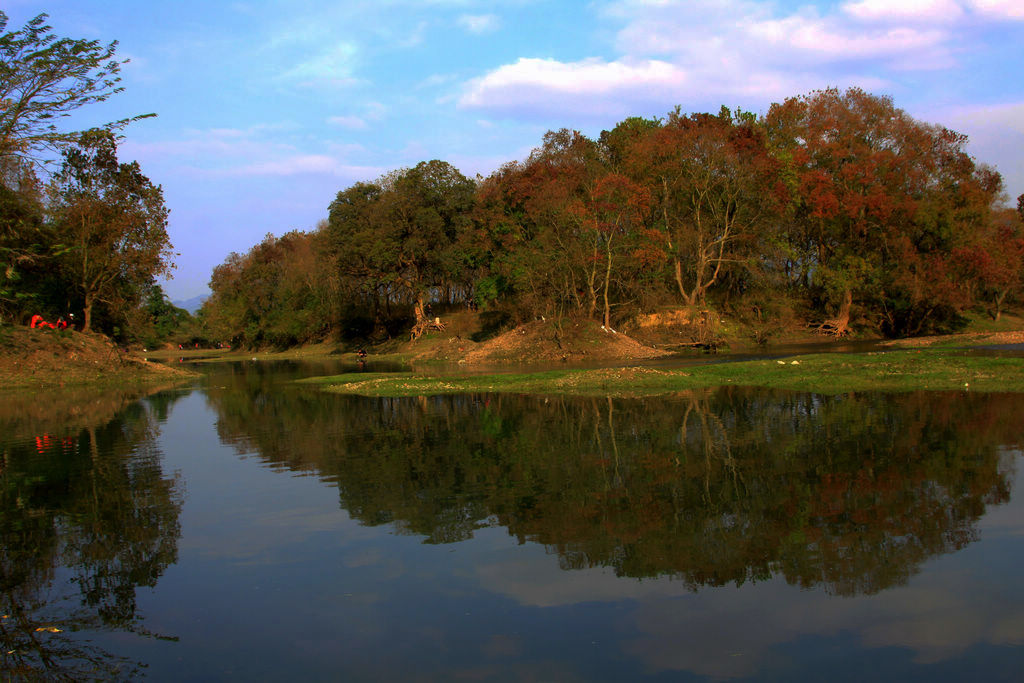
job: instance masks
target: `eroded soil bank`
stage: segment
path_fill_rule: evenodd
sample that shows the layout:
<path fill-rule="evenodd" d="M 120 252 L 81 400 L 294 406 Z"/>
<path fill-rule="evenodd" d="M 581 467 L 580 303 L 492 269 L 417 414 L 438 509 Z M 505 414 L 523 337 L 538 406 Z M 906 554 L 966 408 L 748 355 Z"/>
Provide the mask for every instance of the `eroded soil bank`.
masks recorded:
<path fill-rule="evenodd" d="M 69 331 L 42 330 L 16 326 L 2 326 L 0 330 L 0 390 L 41 390 L 74 386 L 127 386 L 137 384 L 185 380 L 195 375 L 185 370 L 146 361 L 116 346 L 106 336 Z"/>

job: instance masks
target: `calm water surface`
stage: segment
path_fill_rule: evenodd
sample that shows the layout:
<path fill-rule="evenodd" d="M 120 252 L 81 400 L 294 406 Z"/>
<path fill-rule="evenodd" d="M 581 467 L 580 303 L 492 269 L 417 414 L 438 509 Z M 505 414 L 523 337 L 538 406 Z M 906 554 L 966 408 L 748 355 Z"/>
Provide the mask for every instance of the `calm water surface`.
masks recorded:
<path fill-rule="evenodd" d="M 325 367 L 253 363 L 214 366 L 197 386 L 138 397 L 69 395 L 0 400 L 0 639 L 0 673 L 13 679 L 590 681 L 597 680 L 1019 680 L 1024 667 L 1024 510 L 1018 477 L 1024 396 L 957 393 L 815 395 L 729 388 L 647 400 L 574 399 L 476 395 L 419 399 L 371 399 L 329 395 L 287 381 Z"/>

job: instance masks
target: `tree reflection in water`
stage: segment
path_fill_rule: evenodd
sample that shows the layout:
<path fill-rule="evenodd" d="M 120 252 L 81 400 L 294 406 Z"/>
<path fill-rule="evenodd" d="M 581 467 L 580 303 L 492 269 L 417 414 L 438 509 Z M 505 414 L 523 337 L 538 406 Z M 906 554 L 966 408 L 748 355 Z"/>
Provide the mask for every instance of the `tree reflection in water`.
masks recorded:
<path fill-rule="evenodd" d="M 467 540 L 479 527 L 501 525 L 522 542 L 535 541 L 554 549 L 565 569 L 606 566 L 627 577 L 672 576 L 692 589 L 766 579 L 776 574 L 800 586 L 822 585 L 834 595 L 870 594 L 905 582 L 927 558 L 959 549 L 977 537 L 976 524 L 988 505 L 1008 501 L 1012 476 L 1002 446 L 1019 442 L 1018 416 L 1024 408 L 1024 396 L 924 392 L 898 395 L 873 394 L 830 396 L 727 388 L 690 392 L 663 400 L 589 399 L 467 395 L 412 399 L 370 399 L 295 392 L 285 397 L 266 391 L 244 399 L 231 390 L 210 392 L 222 440 L 277 466 L 315 473 L 338 486 L 342 507 L 365 525 L 390 524 L 435 544 Z"/>
<path fill-rule="evenodd" d="M 127 678 L 136 672 L 138 664 L 92 645 L 81 632 L 92 630 L 125 630 L 149 636 L 136 614 L 136 588 L 154 586 L 165 569 L 176 560 L 182 499 L 179 481 L 162 473 L 162 456 L 155 444 L 157 424 L 165 415 L 175 395 L 164 393 L 138 403 L 133 396 L 48 398 L 45 409 L 30 404 L 6 405 L 0 420 L 5 426 L 0 475 L 0 589 L 2 669 L 7 677 L 25 679 Z"/>

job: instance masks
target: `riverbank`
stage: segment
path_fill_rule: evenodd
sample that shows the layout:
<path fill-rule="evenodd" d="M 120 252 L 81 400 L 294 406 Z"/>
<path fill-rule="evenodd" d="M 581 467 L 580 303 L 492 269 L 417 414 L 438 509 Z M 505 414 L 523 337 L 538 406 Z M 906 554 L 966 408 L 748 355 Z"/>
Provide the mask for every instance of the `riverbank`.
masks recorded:
<path fill-rule="evenodd" d="M 682 310 L 666 311 L 627 323 L 622 330 L 606 328 L 596 321 L 564 319 L 538 319 L 510 329 L 506 320 L 491 313 L 462 310 L 440 312 L 438 323 L 414 341 L 406 335 L 361 345 L 370 360 L 424 367 L 436 364 L 457 364 L 469 366 L 520 366 L 527 364 L 611 365 L 662 357 L 695 349 L 715 349 L 729 353 L 770 353 L 772 348 L 812 347 L 868 342 L 904 346 L 1004 344 L 1024 341 L 1024 318 L 1006 313 L 999 322 L 978 314 L 969 317 L 966 330 L 960 334 L 889 341 L 870 335 L 839 339 L 817 333 L 805 324 L 795 324 L 775 334 L 767 345 L 756 342 L 761 339 L 749 325 L 730 318 L 716 318 L 710 323 L 712 330 L 703 344 L 701 331 L 688 322 Z M 178 347 L 174 344 L 137 353 L 138 357 L 168 361 L 202 362 L 323 359 L 358 360 L 359 343 L 327 340 L 314 344 L 286 349 L 250 348 L 222 349 Z"/>
<path fill-rule="evenodd" d="M 147 384 L 185 381 L 196 375 L 186 370 L 146 361 L 117 347 L 106 336 L 69 331 L 32 329 L 18 326 L 2 326 L 0 330 L 0 391 L 51 390 L 69 387 L 128 387 Z"/>
<path fill-rule="evenodd" d="M 558 370 L 539 373 L 433 377 L 411 373 L 358 373 L 309 379 L 302 382 L 323 385 L 327 391 L 370 396 L 413 396 L 464 393 L 506 393 L 628 397 L 670 394 L 679 391 L 728 385 L 752 386 L 833 394 L 867 391 L 897 392 L 919 390 L 993 392 L 1024 392 L 1024 359 L 988 356 L 961 349 L 908 349 L 883 352 L 812 354 L 775 359 L 717 363 L 673 369 L 640 366 L 620 368 Z"/>

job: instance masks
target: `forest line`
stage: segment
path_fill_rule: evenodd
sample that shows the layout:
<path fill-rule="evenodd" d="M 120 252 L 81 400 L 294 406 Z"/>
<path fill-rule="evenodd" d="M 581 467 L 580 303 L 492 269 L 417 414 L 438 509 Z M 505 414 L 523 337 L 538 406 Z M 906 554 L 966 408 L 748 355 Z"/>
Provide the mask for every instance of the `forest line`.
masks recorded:
<path fill-rule="evenodd" d="M 645 313 L 684 309 L 693 321 L 722 313 L 755 331 L 761 342 L 780 330 L 810 326 L 838 336 L 855 330 L 892 337 L 954 331 L 981 310 L 998 319 L 1005 307 L 1019 302 L 1024 284 L 1024 194 L 1010 209 L 999 173 L 968 155 L 965 135 L 915 119 L 886 98 L 856 88 L 815 91 L 772 104 L 764 115 L 723 107 L 717 114 L 672 112 L 661 118 L 629 117 L 593 139 L 568 128 L 549 132 L 525 160 L 508 162 L 488 176 L 470 179 L 446 161 L 430 160 L 343 188 L 329 203 L 327 218 L 313 229 L 268 237 L 243 254 L 233 253 L 211 272 L 211 295 L 195 320 L 168 300 L 158 282 L 174 268 L 163 189 L 144 175 L 138 163 L 118 160 L 118 133 L 142 114 L 84 131 L 62 131 L 54 122 L 121 91 L 115 43 L 56 37 L 42 15 L 6 33 L 7 16 L 0 14 L 0 265 L 0 321 L 27 324 L 33 316 L 77 315 L 77 326 L 148 346 L 167 341 L 222 341 L 236 345 L 288 347 L 331 338 L 359 343 L 423 332 L 432 307 L 476 307 L 507 327 L 536 319 L 590 319 L 614 329 Z"/>
<path fill-rule="evenodd" d="M 591 318 L 611 328 L 640 313 L 671 307 L 727 312 L 762 328 L 809 324 L 838 336 L 857 328 L 893 337 L 954 330 L 963 325 L 965 312 L 983 307 L 994 319 L 1021 294 L 1024 251 L 1024 197 L 1015 210 L 1006 207 L 1001 175 L 966 154 L 966 136 L 914 119 L 887 98 L 854 89 L 817 91 L 773 104 L 764 116 L 722 108 L 718 114 L 683 114 L 679 108 L 660 119 L 629 117 L 595 139 L 569 129 L 548 132 L 526 160 L 509 162 L 486 178 L 469 179 L 445 161 L 429 160 L 341 190 L 330 204 L 328 218 L 312 230 L 269 236 L 244 254 L 233 253 L 211 274 L 211 296 L 199 315 L 207 335 L 245 345 L 286 347 L 332 337 L 346 339 L 381 338 L 424 329 L 429 305 L 462 305 L 497 312 L 509 325 L 542 317 Z"/>

